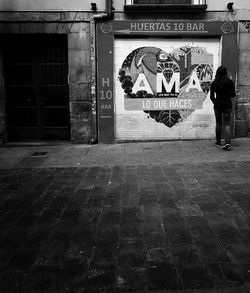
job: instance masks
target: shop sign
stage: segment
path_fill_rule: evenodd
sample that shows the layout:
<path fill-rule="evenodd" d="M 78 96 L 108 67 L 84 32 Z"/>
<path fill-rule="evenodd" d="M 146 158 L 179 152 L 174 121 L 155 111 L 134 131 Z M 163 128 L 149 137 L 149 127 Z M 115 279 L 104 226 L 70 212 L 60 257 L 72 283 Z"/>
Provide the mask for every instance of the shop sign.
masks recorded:
<path fill-rule="evenodd" d="M 130 32 L 139 32 L 143 31 L 150 32 L 172 32 L 198 32 L 207 33 L 204 22 L 155 22 L 149 21 L 151 22 L 131 22 L 130 27 Z"/>

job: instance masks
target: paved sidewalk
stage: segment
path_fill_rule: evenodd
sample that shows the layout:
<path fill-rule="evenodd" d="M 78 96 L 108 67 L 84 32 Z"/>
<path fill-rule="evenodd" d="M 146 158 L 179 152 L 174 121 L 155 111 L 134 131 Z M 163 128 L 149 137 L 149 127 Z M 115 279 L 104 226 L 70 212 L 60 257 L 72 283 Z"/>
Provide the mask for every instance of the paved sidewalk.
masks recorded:
<path fill-rule="evenodd" d="M 0 150 L 0 292 L 49 293 L 111 293 L 138 292 L 177 293 L 242 293 L 250 292 L 250 139 L 234 139 L 231 151 L 224 151 L 215 147 L 212 140 L 132 143 L 109 145 L 61 145 L 22 147 L 7 147 Z"/>
<path fill-rule="evenodd" d="M 250 138 L 239 138 L 233 140 L 231 149 L 227 151 L 219 149 L 214 146 L 214 141 L 210 140 L 171 141 L 161 142 L 142 142 L 134 143 L 112 144 L 82 145 L 63 144 L 55 145 L 32 146 L 28 147 L 26 146 L 0 148 L 0 168 L 24 168 L 31 167 L 35 168 L 64 167 L 102 166 L 149 164 L 181 164 L 199 162 L 247 161 L 250 160 Z"/>

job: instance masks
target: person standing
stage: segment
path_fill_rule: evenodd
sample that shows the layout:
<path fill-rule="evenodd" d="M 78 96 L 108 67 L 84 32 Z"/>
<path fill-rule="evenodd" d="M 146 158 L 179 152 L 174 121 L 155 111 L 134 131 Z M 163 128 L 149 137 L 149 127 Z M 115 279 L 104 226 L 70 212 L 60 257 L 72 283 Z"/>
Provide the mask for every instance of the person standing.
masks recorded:
<path fill-rule="evenodd" d="M 226 67 L 222 66 L 219 66 L 216 72 L 215 78 L 211 85 L 210 92 L 210 98 L 214 105 L 214 110 L 216 122 L 216 126 L 215 130 L 216 134 L 216 146 L 221 146 L 221 142 L 222 130 L 224 130 L 225 140 L 225 144 L 221 147 L 225 150 L 229 150 L 231 143 L 231 123 L 230 125 L 232 110 L 232 102 L 231 98 L 236 97 L 235 91 L 235 87 L 233 82 L 228 76 Z M 224 129 L 221 127 L 224 126 Z"/>

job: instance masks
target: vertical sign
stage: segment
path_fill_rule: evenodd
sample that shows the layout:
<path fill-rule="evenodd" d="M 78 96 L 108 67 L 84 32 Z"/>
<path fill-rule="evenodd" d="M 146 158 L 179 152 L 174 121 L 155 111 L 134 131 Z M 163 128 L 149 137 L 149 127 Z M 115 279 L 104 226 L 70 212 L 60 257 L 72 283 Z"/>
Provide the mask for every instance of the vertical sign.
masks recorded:
<path fill-rule="evenodd" d="M 104 22 L 97 24 L 98 28 L 98 53 L 97 90 L 98 112 L 98 139 L 99 143 L 110 143 L 114 142 L 114 117 L 113 84 L 113 43 L 112 24 Z"/>

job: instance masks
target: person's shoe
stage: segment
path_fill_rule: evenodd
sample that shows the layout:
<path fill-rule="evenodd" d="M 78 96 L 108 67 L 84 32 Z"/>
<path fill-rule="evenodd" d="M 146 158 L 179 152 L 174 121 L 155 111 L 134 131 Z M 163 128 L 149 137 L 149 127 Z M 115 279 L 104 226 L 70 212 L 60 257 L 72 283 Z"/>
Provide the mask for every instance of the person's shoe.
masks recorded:
<path fill-rule="evenodd" d="M 221 145 L 221 143 L 217 142 L 215 142 L 215 146 L 220 147 Z"/>
<path fill-rule="evenodd" d="M 221 148 L 224 150 L 229 150 L 230 146 L 231 145 L 227 143 Z"/>

